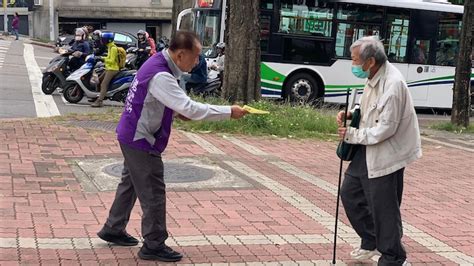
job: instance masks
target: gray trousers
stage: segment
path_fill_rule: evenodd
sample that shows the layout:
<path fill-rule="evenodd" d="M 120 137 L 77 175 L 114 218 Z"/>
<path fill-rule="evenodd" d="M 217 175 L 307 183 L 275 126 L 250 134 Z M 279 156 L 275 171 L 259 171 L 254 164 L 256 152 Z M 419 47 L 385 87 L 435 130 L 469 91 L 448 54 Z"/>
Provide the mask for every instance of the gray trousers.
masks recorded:
<path fill-rule="evenodd" d="M 402 199 L 404 168 L 386 176 L 370 179 L 366 174 L 360 175 L 353 175 L 354 171 L 347 171 L 341 189 L 341 199 L 346 213 L 353 228 L 361 238 L 361 248 L 368 250 L 372 250 L 376 249 L 383 254 L 378 261 L 378 265 L 402 265 L 406 258 L 406 253 L 401 241 L 403 234 L 400 206 Z M 365 153 L 362 167 L 366 167 L 365 160 Z"/>
<path fill-rule="evenodd" d="M 144 243 L 151 249 L 159 249 L 163 247 L 165 241 L 168 237 L 166 225 L 166 192 L 164 180 L 164 170 L 161 155 L 147 152 L 131 148 L 125 145 L 121 144 L 120 145 L 124 158 L 124 166 L 122 174 L 122 179 L 117 188 L 115 198 L 110 211 L 109 216 L 106 222 L 106 229 L 111 230 L 111 233 L 117 233 L 124 232 L 130 217 L 131 212 L 137 198 L 138 197 L 143 213 L 141 226 Z"/>

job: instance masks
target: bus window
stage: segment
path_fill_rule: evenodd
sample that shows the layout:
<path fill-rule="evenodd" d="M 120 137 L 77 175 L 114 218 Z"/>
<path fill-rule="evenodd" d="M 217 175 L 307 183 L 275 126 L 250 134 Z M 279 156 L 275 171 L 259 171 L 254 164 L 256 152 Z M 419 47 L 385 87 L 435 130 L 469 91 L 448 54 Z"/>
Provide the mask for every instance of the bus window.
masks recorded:
<path fill-rule="evenodd" d="M 366 36 L 376 35 L 379 36 L 380 34 L 380 26 L 374 25 L 349 24 L 346 23 L 339 23 L 338 26 L 336 40 L 336 56 L 341 57 L 346 57 L 351 58 L 350 47 L 354 42 L 360 38 Z"/>
<path fill-rule="evenodd" d="M 407 47 L 408 41 L 409 19 L 409 12 L 400 10 L 389 9 L 387 13 L 387 21 L 384 42 L 386 53 L 390 62 L 396 62 L 403 63 L 407 62 Z"/>
<path fill-rule="evenodd" d="M 294 63 L 313 64 L 311 63 L 322 64 L 329 64 L 332 52 L 332 46 L 330 41 L 323 41 L 311 39 L 288 38 L 284 38 L 284 47 L 283 60 L 289 62 Z"/>
<path fill-rule="evenodd" d="M 269 41 L 271 29 L 271 16 L 267 15 L 260 14 L 260 37 L 261 35 L 260 42 L 262 54 L 268 51 Z"/>
<path fill-rule="evenodd" d="M 261 0 L 260 3 L 260 8 L 263 10 L 273 10 L 274 2 L 274 0 Z"/>
<path fill-rule="evenodd" d="M 412 63 L 419 64 L 428 64 L 430 48 L 430 40 L 416 40 L 414 45 L 412 49 Z"/>
<path fill-rule="evenodd" d="M 345 4 L 340 4 L 338 9 L 337 16 L 337 20 L 342 20 L 354 22 L 373 23 L 382 23 L 384 12 L 384 7 L 358 4 L 351 4 L 347 3 Z"/>
<path fill-rule="evenodd" d="M 462 17 L 456 14 L 443 14 L 440 18 L 439 23 L 436 55 L 436 65 L 449 66 L 455 66 L 456 62 L 456 56 L 459 50 L 459 42 L 461 29 L 461 25 Z"/>
<path fill-rule="evenodd" d="M 436 39 L 438 24 L 439 12 L 420 10 L 413 10 L 411 13 L 411 21 L 412 26 L 410 30 L 409 51 L 410 56 L 409 63 L 420 64 L 433 64 L 435 55 L 433 49 Z"/>
<path fill-rule="evenodd" d="M 279 32 L 293 34 L 301 34 L 325 37 L 331 37 L 332 29 L 333 7 L 332 9 L 333 4 L 322 1 L 312 0 L 281 0 L 280 19 L 280 25 Z"/>

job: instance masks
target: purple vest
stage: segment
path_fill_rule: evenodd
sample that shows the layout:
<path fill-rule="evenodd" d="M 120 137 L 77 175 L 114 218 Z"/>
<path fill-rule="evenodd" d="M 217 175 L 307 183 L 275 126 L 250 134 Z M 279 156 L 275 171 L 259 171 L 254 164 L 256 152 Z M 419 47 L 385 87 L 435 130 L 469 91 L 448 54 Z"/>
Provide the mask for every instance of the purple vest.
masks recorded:
<path fill-rule="evenodd" d="M 119 142 L 133 148 L 146 151 L 150 151 L 162 153 L 165 149 L 168 143 L 173 119 L 173 111 L 165 106 L 161 121 L 161 127 L 155 132 L 147 132 L 155 137 L 155 143 L 150 143 L 144 138 L 134 140 L 137 131 L 137 127 L 143 108 L 145 99 L 149 93 L 148 88 L 149 81 L 158 73 L 165 72 L 172 73 L 165 58 L 161 52 L 147 60 L 141 67 L 132 83 L 128 93 L 124 109 L 116 130 L 117 134 L 117 138 Z"/>

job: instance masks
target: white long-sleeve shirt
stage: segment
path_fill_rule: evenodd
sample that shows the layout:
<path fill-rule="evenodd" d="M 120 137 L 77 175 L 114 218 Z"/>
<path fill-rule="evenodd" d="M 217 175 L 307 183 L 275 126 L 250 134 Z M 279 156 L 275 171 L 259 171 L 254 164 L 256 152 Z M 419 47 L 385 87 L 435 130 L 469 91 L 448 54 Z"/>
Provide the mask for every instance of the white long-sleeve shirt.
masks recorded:
<path fill-rule="evenodd" d="M 182 74 L 182 73 L 170 57 L 168 52 L 166 49 L 163 54 L 168 61 L 170 69 L 171 69 L 173 74 L 162 72 L 155 75 L 149 83 L 149 90 L 153 97 L 167 107 L 191 120 L 218 120 L 229 119 L 231 114 L 231 106 L 222 106 L 200 103 L 193 100 L 186 94 L 178 84 L 178 80 Z"/>

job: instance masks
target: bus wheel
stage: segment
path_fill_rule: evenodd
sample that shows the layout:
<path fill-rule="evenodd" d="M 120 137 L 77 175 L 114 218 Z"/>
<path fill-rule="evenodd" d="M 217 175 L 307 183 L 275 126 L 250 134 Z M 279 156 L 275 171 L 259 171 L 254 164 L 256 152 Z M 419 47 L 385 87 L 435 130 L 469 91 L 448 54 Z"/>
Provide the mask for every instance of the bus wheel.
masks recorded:
<path fill-rule="evenodd" d="M 319 87 L 317 82 L 310 74 L 306 73 L 300 73 L 291 77 L 286 84 L 285 88 L 286 98 L 290 100 L 290 102 L 295 103 L 309 103 L 313 102 L 318 94 Z"/>

